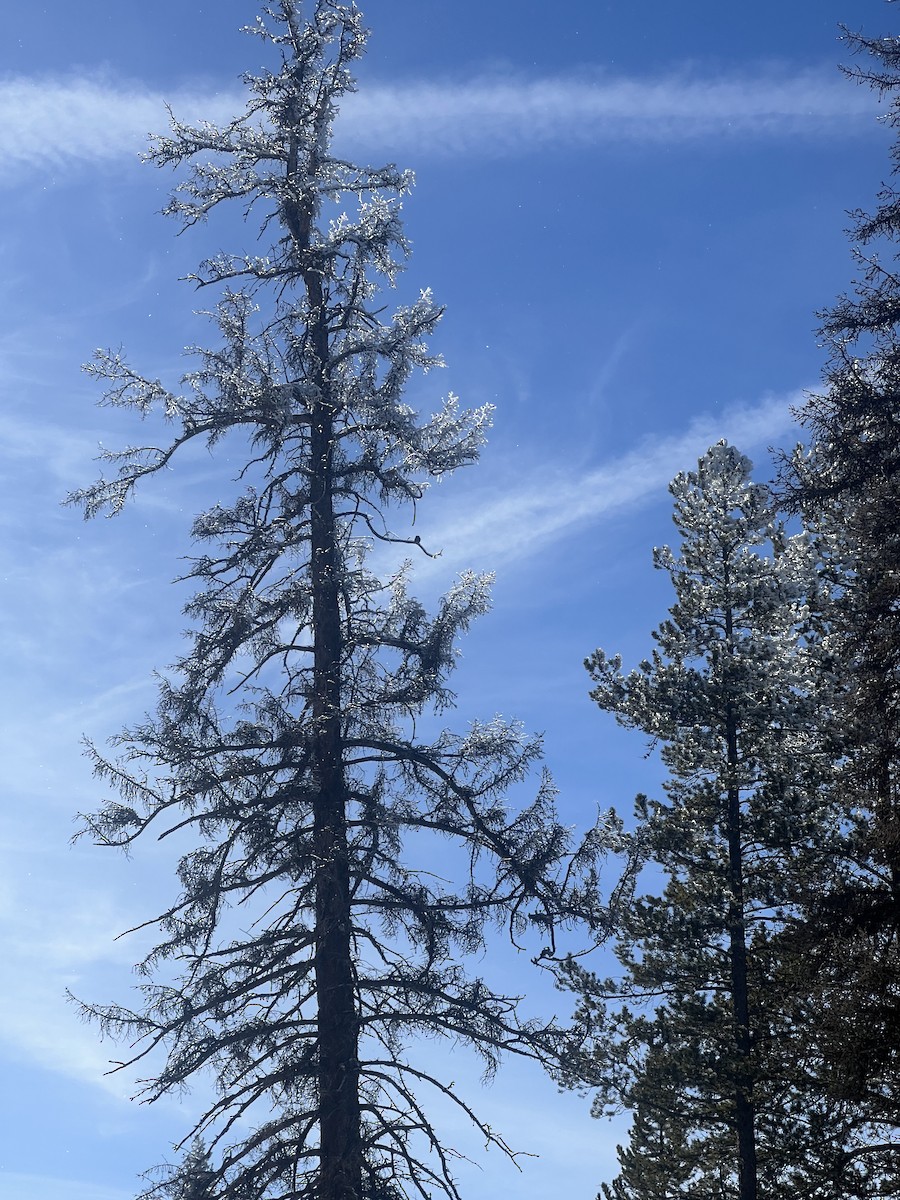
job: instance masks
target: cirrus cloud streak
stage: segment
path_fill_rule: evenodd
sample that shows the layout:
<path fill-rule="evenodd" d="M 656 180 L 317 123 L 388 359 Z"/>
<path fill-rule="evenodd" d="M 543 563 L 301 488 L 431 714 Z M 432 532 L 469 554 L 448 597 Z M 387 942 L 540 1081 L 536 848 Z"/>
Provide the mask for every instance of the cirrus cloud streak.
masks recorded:
<path fill-rule="evenodd" d="M 710 78 L 684 73 L 644 78 L 600 74 L 575 78 L 476 77 L 469 80 L 372 84 L 346 98 L 338 124 L 338 147 L 343 151 L 378 155 L 410 152 L 422 157 L 498 156 L 613 142 L 638 143 L 678 142 L 725 138 L 852 135 L 876 111 L 872 94 L 849 85 L 833 73 L 807 71 Z M 167 96 L 143 85 L 95 77 L 37 78 L 24 76 L 0 79 L 0 182 L 30 171 L 126 161 L 145 149 L 149 132 L 167 129 L 167 101 L 181 120 L 226 121 L 243 106 L 240 92 L 181 90 Z"/>

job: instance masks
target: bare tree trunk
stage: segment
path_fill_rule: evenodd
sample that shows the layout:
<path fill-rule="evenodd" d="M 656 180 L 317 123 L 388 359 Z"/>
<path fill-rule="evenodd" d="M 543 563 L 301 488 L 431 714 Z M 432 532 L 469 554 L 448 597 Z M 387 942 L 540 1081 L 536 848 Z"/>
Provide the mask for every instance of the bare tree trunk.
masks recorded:
<path fill-rule="evenodd" d="M 314 800 L 315 896 L 315 971 L 318 1012 L 318 1060 L 320 1155 L 318 1200 L 361 1200 L 363 1168 L 360 1103 L 359 1030 L 351 931 L 349 856 L 346 819 L 347 797 L 342 748 L 341 661 L 343 643 L 339 599 L 339 569 L 333 495 L 334 417 L 328 378 L 329 341 L 321 277 L 315 269 L 305 269 L 304 278 L 310 308 L 311 332 L 318 368 L 318 396 L 311 409 L 310 459 L 312 620 L 314 643 L 314 692 L 313 707 L 317 793 Z M 300 252 L 308 249 L 310 216 L 293 212 L 285 215 Z"/>
<path fill-rule="evenodd" d="M 352 955 L 345 786 L 341 745 L 340 676 L 341 637 L 335 567 L 335 528 L 330 487 L 332 434 L 329 416 L 320 413 L 314 420 L 312 438 L 314 488 L 322 487 L 312 506 L 312 551 L 313 619 L 315 631 L 315 686 L 314 705 L 316 774 L 319 790 L 314 802 L 316 925 L 315 967 L 318 1005 L 320 1140 L 320 1200 L 360 1200 L 362 1175 L 359 1098 L 358 1025 Z"/>
<path fill-rule="evenodd" d="M 735 1120 L 739 1166 L 739 1200 L 757 1200 L 757 1164 L 752 1062 L 752 1039 L 750 1022 L 746 935 L 744 912 L 743 860 L 741 838 L 740 790 L 737 783 L 738 749 L 737 721 L 733 702 L 728 698 L 726 706 L 726 736 L 728 765 L 730 781 L 727 794 L 726 826 L 729 866 L 728 871 L 729 893 L 729 953 L 737 1067 L 735 1079 Z M 730 607 L 725 609 L 726 643 L 730 654 L 733 646 L 733 615 Z"/>

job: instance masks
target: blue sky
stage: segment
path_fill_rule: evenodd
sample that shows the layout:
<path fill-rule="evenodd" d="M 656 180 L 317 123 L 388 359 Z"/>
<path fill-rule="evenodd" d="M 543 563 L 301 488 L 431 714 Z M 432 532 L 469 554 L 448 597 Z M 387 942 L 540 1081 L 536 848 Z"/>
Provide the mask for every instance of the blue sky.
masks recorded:
<path fill-rule="evenodd" d="M 887 138 L 874 95 L 841 77 L 838 22 L 884 33 L 892 13 L 880 0 L 761 0 L 743 7 L 711 0 L 571 0 L 557 11 L 544 0 L 372 0 L 363 7 L 373 34 L 358 91 L 341 116 L 338 135 L 348 154 L 414 167 L 419 183 L 405 210 L 415 252 L 400 290 L 430 286 L 449 309 L 436 341 L 449 369 L 412 384 L 410 401 L 427 409 L 451 388 L 470 405 L 497 404 L 495 430 L 481 465 L 440 486 L 421 508 L 417 530 L 444 554 L 417 574 L 417 591 L 433 598 L 464 566 L 497 571 L 494 611 L 467 638 L 458 675 L 459 723 L 500 711 L 542 731 L 566 820 L 587 825 L 597 806 L 621 805 L 658 778 L 639 738 L 621 733 L 589 703 L 582 659 L 597 646 L 638 659 L 669 602 L 666 582 L 651 569 L 650 547 L 669 538 L 668 480 L 720 437 L 732 438 L 770 476 L 767 447 L 795 441 L 788 405 L 819 379 L 814 313 L 847 286 L 853 270 L 843 230 L 848 209 L 869 204 L 887 169 Z M 125 999 L 141 940 L 113 940 L 171 893 L 169 856 L 151 845 L 127 862 L 82 844 L 69 849 L 73 813 L 99 799 L 79 747 L 82 733 L 101 740 L 153 705 L 152 671 L 176 657 L 184 594 L 172 585 L 192 512 L 211 501 L 230 463 L 201 455 L 150 489 L 117 521 L 85 524 L 58 500 L 93 477 L 95 447 L 128 441 L 128 422 L 95 406 L 97 390 L 77 369 L 96 346 L 123 345 L 145 373 L 177 378 L 182 346 L 203 336 L 195 294 L 178 282 L 210 248 L 241 249 L 249 237 L 237 223 L 183 238 L 157 215 L 171 179 L 136 162 L 148 130 L 165 128 L 165 99 L 183 116 L 226 117 L 236 105 L 239 72 L 259 65 L 260 44 L 235 32 L 255 15 L 253 0 L 158 0 L 153 4 L 51 1 L 5 12 L 0 57 L 0 446 L 2 619 L 6 685 L 0 699 L 5 802 L 0 830 L 0 1078 L 0 1200 L 128 1200 L 138 1171 L 162 1159 L 195 1101 L 144 1108 L 128 1100 L 129 1081 L 102 1074 L 116 1048 L 103 1046 L 61 998 L 66 987 L 93 999 Z M 612 1172 L 616 1130 L 589 1119 L 587 1103 L 514 1066 L 483 1097 L 482 1110 L 513 1144 L 538 1154 L 519 1175 L 492 1159 L 461 1174 L 473 1200 L 513 1188 L 520 1199 L 592 1197 Z M 510 960 L 509 968 L 538 1009 L 564 1010 L 566 1001 Z M 477 1089 L 477 1074 L 454 1057 L 453 1078 Z"/>

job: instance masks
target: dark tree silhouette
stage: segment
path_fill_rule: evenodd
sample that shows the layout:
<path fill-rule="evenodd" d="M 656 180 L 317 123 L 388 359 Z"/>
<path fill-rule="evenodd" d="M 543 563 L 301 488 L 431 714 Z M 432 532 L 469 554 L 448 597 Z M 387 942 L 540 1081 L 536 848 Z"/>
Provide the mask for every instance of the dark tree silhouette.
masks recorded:
<path fill-rule="evenodd" d="M 412 185 L 408 172 L 354 165 L 331 152 L 331 126 L 366 38 L 356 6 L 316 0 L 305 20 L 299 0 L 279 0 L 252 28 L 274 52 L 275 68 L 246 78 L 247 111 L 225 126 L 179 124 L 155 141 L 149 158 L 159 166 L 189 167 L 166 211 L 188 228 L 233 204 L 255 219 L 270 245 L 264 254 L 219 254 L 199 267 L 194 283 L 216 291 L 216 336 L 176 391 L 134 372 L 119 354 L 98 353 L 92 373 L 108 382 L 106 403 L 162 416 L 175 428 L 168 442 L 105 454 L 115 471 L 75 496 L 87 515 L 118 512 L 138 482 L 178 461 L 181 448 L 234 436 L 250 447 L 237 494 L 196 517 L 192 536 L 205 547 L 188 572 L 199 588 L 186 609 L 195 625 L 188 650 L 161 684 L 157 715 L 119 735 L 120 758 L 95 757 L 97 771 L 119 794 L 86 823 L 98 842 L 123 849 L 145 834 L 193 836 L 178 868 L 180 895 L 156 920 L 162 939 L 146 960 L 141 1008 L 87 1006 L 106 1031 L 135 1045 L 127 1065 L 153 1063 L 144 1096 L 152 1101 L 201 1077 L 215 1080 L 216 1094 L 185 1140 L 201 1136 L 207 1148 L 198 1185 L 196 1154 L 149 1186 L 146 1196 L 202 1194 L 204 1200 L 393 1200 L 408 1195 L 456 1197 L 453 1156 L 426 1114 L 429 1088 L 455 1103 L 491 1144 L 513 1153 L 460 1096 L 416 1058 L 417 1039 L 440 1036 L 475 1049 L 489 1074 L 507 1052 L 562 1070 L 563 1030 L 521 1017 L 519 999 L 470 974 L 462 960 L 481 951 L 491 925 L 505 926 L 515 941 L 532 931 L 532 955 L 553 962 L 555 929 L 577 914 L 600 926 L 594 859 L 611 832 L 595 828 L 575 850 L 555 815 L 553 786 L 545 775 L 532 802 L 516 813 L 506 797 L 539 760 L 539 741 L 499 718 L 428 738 L 421 733 L 449 703 L 455 638 L 487 605 L 487 580 L 464 574 L 430 618 L 407 591 L 407 566 L 379 579 L 366 563 L 373 544 L 404 542 L 421 555 L 418 535 L 393 533 L 388 519 L 422 499 L 428 482 L 476 460 L 489 413 L 460 411 L 453 396 L 431 420 L 419 420 L 401 397 L 410 372 L 437 364 L 425 344 L 442 314 L 428 292 L 386 317 L 384 291 L 406 256 L 397 200 Z M 455 887 L 428 869 L 449 853 L 463 875 Z M 425 852 L 426 836 L 457 848 Z"/>
<path fill-rule="evenodd" d="M 834 596 L 829 616 L 831 648 L 843 683 L 843 721 L 850 735 L 839 784 L 853 805 L 852 827 L 838 879 L 810 894 L 804 951 L 810 992 L 821 1010 L 820 1047 L 831 1067 L 831 1091 L 862 1103 L 879 1120 L 900 1125 L 900 739 L 900 283 L 895 245 L 900 234 L 900 192 L 890 183 L 882 187 L 874 213 L 853 212 L 853 253 L 860 273 L 853 290 L 820 316 L 829 359 L 821 393 L 810 396 L 797 414 L 811 434 L 811 448 L 796 452 L 781 476 L 788 505 L 820 529 Z M 867 58 L 846 73 L 875 89 L 889 104 L 884 120 L 900 130 L 900 38 L 870 38 L 848 33 L 850 47 Z M 900 1157 L 895 1146 L 888 1154 L 900 1176 Z M 896 174 L 900 143 L 892 151 Z"/>

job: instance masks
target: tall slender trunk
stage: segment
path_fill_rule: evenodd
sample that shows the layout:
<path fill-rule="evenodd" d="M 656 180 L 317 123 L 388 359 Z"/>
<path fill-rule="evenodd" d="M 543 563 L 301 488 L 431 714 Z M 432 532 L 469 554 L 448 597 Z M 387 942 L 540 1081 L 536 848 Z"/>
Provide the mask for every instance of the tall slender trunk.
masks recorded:
<path fill-rule="evenodd" d="M 738 753 L 738 731 L 734 703 L 730 697 L 726 701 L 726 739 L 729 782 L 727 791 L 726 832 L 728 850 L 729 934 L 729 951 L 736 1059 L 735 1088 L 735 1119 L 739 1166 L 739 1200 L 757 1200 L 757 1164 L 752 1062 L 752 1037 L 750 1021 L 744 894 L 740 791 L 737 781 Z M 726 644 L 729 657 L 733 652 L 733 615 L 730 606 L 725 609 Z"/>
<path fill-rule="evenodd" d="M 314 416 L 311 451 L 318 465 L 312 476 L 323 488 L 312 504 L 312 559 L 313 621 L 315 634 L 314 696 L 313 707 L 318 791 L 314 801 L 316 925 L 315 967 L 318 1003 L 320 1142 L 320 1175 L 319 1200 L 360 1200 L 362 1175 L 358 1046 L 359 1031 L 351 937 L 349 866 L 346 819 L 346 790 L 341 742 L 340 673 L 341 636 L 336 567 L 335 527 L 330 482 L 331 467 L 332 421 L 327 413 Z"/>
<path fill-rule="evenodd" d="M 314 649 L 313 709 L 317 792 L 314 800 L 315 892 L 315 973 L 318 1009 L 318 1088 L 320 1155 L 317 1200 L 361 1200 L 363 1164 L 359 1083 L 359 1018 L 357 1006 L 351 926 L 349 852 L 347 833 L 347 792 L 342 749 L 341 671 L 342 643 L 337 535 L 334 507 L 334 407 L 329 385 L 329 340 L 321 274 L 308 266 L 302 271 L 310 310 L 310 334 L 315 353 L 318 396 L 311 408 L 310 456 L 312 617 Z M 309 247 L 311 213 L 300 212 L 295 206 L 284 214 L 302 259 Z"/>

